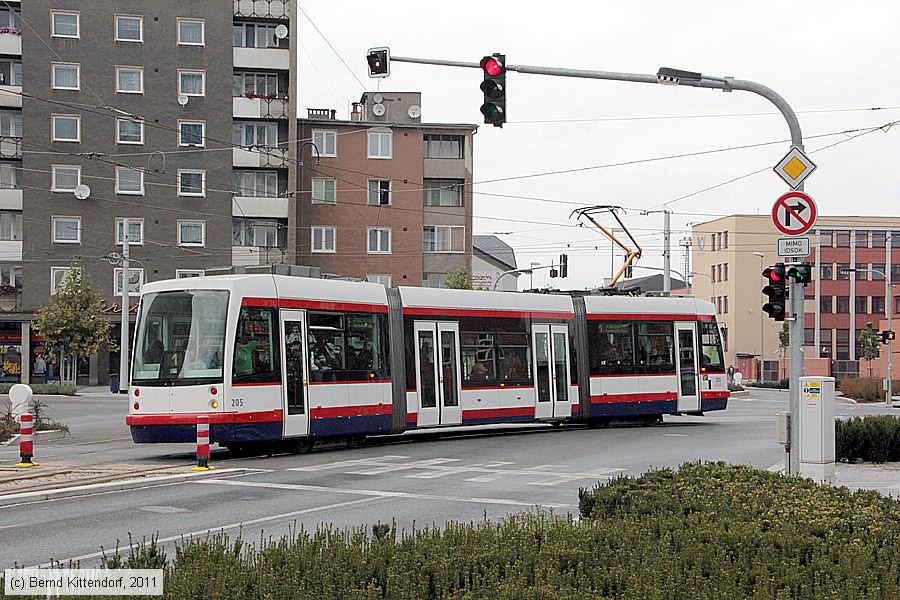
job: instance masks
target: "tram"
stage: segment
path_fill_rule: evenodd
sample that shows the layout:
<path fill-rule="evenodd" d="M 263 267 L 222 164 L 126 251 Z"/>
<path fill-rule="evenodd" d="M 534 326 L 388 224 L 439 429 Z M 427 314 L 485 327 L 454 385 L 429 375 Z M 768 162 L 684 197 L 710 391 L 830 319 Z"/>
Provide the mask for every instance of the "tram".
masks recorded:
<path fill-rule="evenodd" d="M 135 443 L 194 442 L 197 417 L 209 416 L 211 441 L 229 447 L 282 441 L 308 448 L 315 439 L 393 434 L 415 429 L 516 422 L 605 424 L 616 417 L 655 421 L 667 414 L 697 414 L 726 408 L 729 395 L 720 338 L 712 303 L 689 297 L 579 296 L 401 287 L 388 289 L 379 284 L 265 274 L 216 276 L 153 282 L 143 287 L 135 335 L 127 422 Z"/>

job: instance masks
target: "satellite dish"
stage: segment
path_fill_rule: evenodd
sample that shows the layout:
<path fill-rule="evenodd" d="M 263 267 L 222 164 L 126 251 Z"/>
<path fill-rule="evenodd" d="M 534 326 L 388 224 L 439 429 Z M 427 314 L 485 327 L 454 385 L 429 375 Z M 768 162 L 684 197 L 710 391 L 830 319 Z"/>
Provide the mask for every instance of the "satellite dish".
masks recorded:
<path fill-rule="evenodd" d="M 178 102 L 182 107 L 187 105 L 189 100 L 189 97 L 185 94 L 179 94 L 177 100 Z"/>
<path fill-rule="evenodd" d="M 408 109 L 408 113 L 409 117 L 415 119 L 421 117 L 421 107 L 418 105 L 411 105 Z"/>
<path fill-rule="evenodd" d="M 374 115 L 380 117 L 385 115 L 386 111 L 384 104 L 377 104 L 373 105 L 372 110 Z"/>
<path fill-rule="evenodd" d="M 88 198 L 91 193 L 91 189 L 85 184 L 79 184 L 73 191 L 75 197 L 80 200 L 84 200 Z"/>
<path fill-rule="evenodd" d="M 380 93 L 375 93 L 373 97 L 374 102 L 377 103 L 382 103 L 384 99 L 383 95 Z"/>
<path fill-rule="evenodd" d="M 275 36 L 279 39 L 283 39 L 287 38 L 289 31 L 287 26 L 283 24 L 279 24 L 275 29 Z"/>

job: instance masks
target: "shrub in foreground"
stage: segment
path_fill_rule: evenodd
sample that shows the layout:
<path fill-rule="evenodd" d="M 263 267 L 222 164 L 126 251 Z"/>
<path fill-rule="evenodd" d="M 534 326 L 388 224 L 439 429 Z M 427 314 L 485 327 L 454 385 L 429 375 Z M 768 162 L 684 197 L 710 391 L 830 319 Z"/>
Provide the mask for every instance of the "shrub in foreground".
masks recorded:
<path fill-rule="evenodd" d="M 61 384 L 56 383 L 52 384 L 29 384 L 34 394 L 39 395 L 76 395 L 76 386 L 72 384 Z M 8 383 L 0 384 L 0 394 L 7 394 L 14 384 Z"/>
<path fill-rule="evenodd" d="M 891 461 L 900 461 L 900 417 L 889 415 L 872 415 L 864 417 L 856 417 L 849 419 L 837 419 L 835 424 L 836 446 L 836 459 L 844 461 L 853 462 L 857 460 L 870 461 L 880 463 Z"/>

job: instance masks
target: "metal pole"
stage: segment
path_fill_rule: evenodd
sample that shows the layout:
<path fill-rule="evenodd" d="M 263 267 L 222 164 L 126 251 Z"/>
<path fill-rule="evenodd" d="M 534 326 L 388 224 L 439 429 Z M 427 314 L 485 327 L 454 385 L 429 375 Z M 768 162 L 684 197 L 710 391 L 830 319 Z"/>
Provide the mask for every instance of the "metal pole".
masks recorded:
<path fill-rule="evenodd" d="M 670 221 L 671 213 L 668 209 L 664 209 L 664 263 L 663 292 L 667 295 L 671 295 L 671 249 L 670 245 L 671 231 L 671 225 Z"/>
<path fill-rule="evenodd" d="M 119 382 L 119 391 L 128 393 L 129 388 L 129 310 L 130 306 L 128 285 L 129 275 L 129 219 L 124 217 L 123 223 L 122 278 L 121 303 L 121 320 Z"/>
<path fill-rule="evenodd" d="M 886 398 L 886 405 L 890 407 L 892 403 L 892 340 L 888 339 L 888 362 L 887 375 Z M 886 289 L 887 291 L 886 295 L 887 327 L 889 331 L 893 331 L 892 326 L 892 319 L 893 307 L 891 304 L 891 286 L 887 284 Z M 888 283 L 886 278 L 885 281 Z"/>

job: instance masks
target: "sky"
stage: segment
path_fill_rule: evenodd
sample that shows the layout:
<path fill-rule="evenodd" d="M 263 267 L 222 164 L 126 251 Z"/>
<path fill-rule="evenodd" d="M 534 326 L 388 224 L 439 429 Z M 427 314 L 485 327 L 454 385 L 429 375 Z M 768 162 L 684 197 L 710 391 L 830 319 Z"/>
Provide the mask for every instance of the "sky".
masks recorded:
<path fill-rule="evenodd" d="M 690 225 L 730 214 L 768 214 L 776 198 L 790 189 L 771 169 L 790 149 L 788 126 L 767 100 L 754 94 L 652 84 L 540 76 L 510 72 L 507 76 L 507 123 L 502 129 L 482 124 L 481 70 L 393 62 L 388 79 L 369 79 L 365 57 L 368 47 L 389 46 L 393 55 L 474 62 L 496 51 L 507 55 L 507 64 L 570 68 L 653 75 L 663 66 L 762 83 L 780 94 L 798 114 L 807 152 L 818 168 L 805 184 L 821 215 L 900 215 L 900 127 L 881 127 L 900 118 L 900 1 L 809 1 L 569 1 L 552 4 L 510 0 L 446 2 L 299 0 L 300 108 L 335 108 L 342 120 L 364 91 L 421 91 L 423 122 L 481 123 L 474 139 L 474 234 L 495 233 L 515 249 L 519 266 L 548 265 L 563 251 L 569 255 L 569 278 L 548 280 L 548 270 L 535 272 L 534 285 L 578 289 L 600 286 L 623 256 L 610 257 L 610 241 L 569 217 L 574 208 L 596 205 L 625 206 L 620 216 L 644 250 L 639 265 L 662 267 L 662 213 L 640 214 L 666 205 L 672 212 L 672 268 L 680 271 L 684 253 L 677 243 L 689 235 Z M 653 270 L 637 268 L 634 276 L 654 274 Z M 612 217 L 603 216 L 600 222 L 613 225 Z"/>

